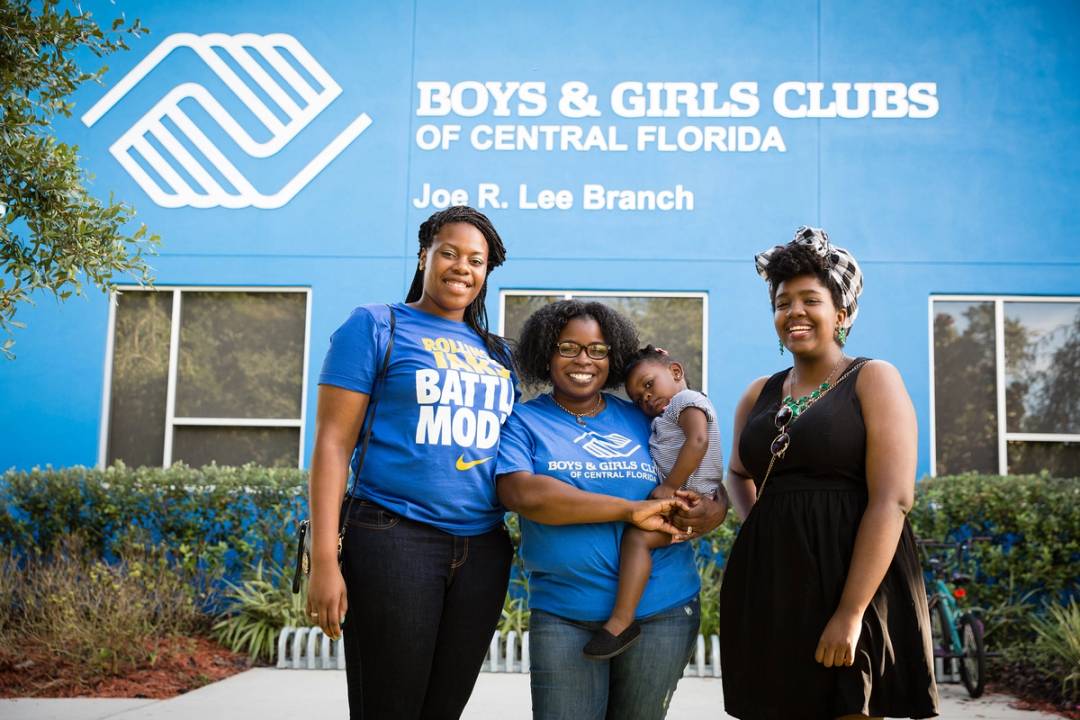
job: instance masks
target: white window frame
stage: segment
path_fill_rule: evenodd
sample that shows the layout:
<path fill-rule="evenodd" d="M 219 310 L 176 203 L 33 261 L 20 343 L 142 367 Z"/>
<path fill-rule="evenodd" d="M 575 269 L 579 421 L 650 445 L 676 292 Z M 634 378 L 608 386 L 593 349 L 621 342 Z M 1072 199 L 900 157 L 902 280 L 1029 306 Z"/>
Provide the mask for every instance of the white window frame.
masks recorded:
<path fill-rule="evenodd" d="M 101 422 L 99 436 L 98 469 L 106 465 L 111 405 L 111 381 L 113 364 L 117 293 L 138 292 L 172 292 L 172 302 L 170 346 L 164 437 L 163 467 L 171 467 L 172 461 L 174 427 L 274 427 L 297 428 L 299 432 L 297 467 L 302 468 L 305 455 L 305 438 L 311 322 L 311 288 L 298 286 L 236 286 L 160 285 L 149 287 L 134 285 L 119 286 L 110 294 L 102 402 Z M 301 384 L 301 405 L 299 418 L 230 418 L 176 417 L 175 412 L 175 401 L 182 299 L 184 294 L 192 292 L 239 293 L 295 293 L 305 295 L 305 321 Z"/>
<path fill-rule="evenodd" d="M 1005 368 L 1004 304 L 1017 302 L 1060 303 L 1080 303 L 1080 296 L 982 295 L 930 295 L 928 299 L 929 359 L 930 380 L 929 387 L 930 411 L 930 467 L 932 476 L 937 476 L 936 457 L 936 421 L 934 331 L 934 302 L 993 302 L 995 314 L 995 348 L 997 427 L 998 475 L 1008 475 L 1008 464 L 1007 449 L 1009 441 L 1038 442 L 1080 442 L 1080 434 L 1062 433 L 1028 433 L 1007 431 Z"/>
<path fill-rule="evenodd" d="M 709 322 L 708 292 L 647 291 L 613 290 L 562 290 L 540 289 L 501 289 L 500 293 L 499 306 L 499 334 L 505 336 L 505 301 L 508 296 L 543 296 L 556 297 L 566 300 L 573 299 L 581 296 L 594 297 L 691 298 L 702 300 L 702 365 L 701 392 L 708 394 L 709 342 L 708 330 Z"/>

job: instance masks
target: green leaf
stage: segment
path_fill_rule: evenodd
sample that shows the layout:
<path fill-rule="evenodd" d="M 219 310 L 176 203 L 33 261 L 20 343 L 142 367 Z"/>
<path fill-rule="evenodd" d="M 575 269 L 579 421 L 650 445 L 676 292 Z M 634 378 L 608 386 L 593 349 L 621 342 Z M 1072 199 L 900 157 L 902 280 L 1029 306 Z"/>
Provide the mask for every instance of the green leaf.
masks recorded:
<path fill-rule="evenodd" d="M 0 114 L 0 166 L 4 171 L 1 201 L 9 208 L 0 221 L 0 265 L 20 290 L 16 293 L 0 290 L 0 333 L 9 334 L 24 326 L 16 321 L 17 312 L 38 291 L 51 291 L 62 301 L 81 292 L 81 278 L 104 292 L 115 288 L 114 276 L 130 274 L 151 281 L 152 271 L 145 259 L 158 243 L 157 235 L 147 239 L 145 225 L 128 231 L 135 209 L 110 197 L 106 204 L 86 190 L 91 175 L 81 167 L 78 149 L 53 137 L 55 116 L 71 116 L 75 105 L 71 97 L 83 82 L 99 79 L 105 68 L 85 69 L 80 65 L 87 56 L 103 57 L 125 48 L 123 36 L 142 32 L 141 22 L 117 18 L 105 31 L 90 14 L 77 7 L 58 14 L 56 1 L 9 0 L 0 4 L 0 45 L 3 49 L 3 99 Z M 27 238 L 5 236 L 6 229 L 16 218 L 24 222 L 29 234 Z"/>

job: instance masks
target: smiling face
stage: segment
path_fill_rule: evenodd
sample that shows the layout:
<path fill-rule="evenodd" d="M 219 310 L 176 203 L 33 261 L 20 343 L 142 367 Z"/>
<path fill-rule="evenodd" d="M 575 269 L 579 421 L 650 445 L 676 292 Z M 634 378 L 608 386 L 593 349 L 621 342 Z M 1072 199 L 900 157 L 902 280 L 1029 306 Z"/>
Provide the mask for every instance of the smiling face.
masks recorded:
<path fill-rule="evenodd" d="M 794 354 L 816 354 L 828 350 L 835 342 L 835 330 L 846 320 L 846 311 L 835 307 L 829 288 L 815 275 L 801 275 L 779 283 L 775 297 L 774 323 L 776 331 L 782 343 Z"/>
<path fill-rule="evenodd" d="M 483 234 L 471 224 L 458 222 L 446 225 L 439 231 L 430 247 L 423 250 L 420 256 L 420 265 L 423 270 L 423 293 L 418 305 L 422 310 L 453 320 L 462 320 L 466 309 L 478 295 L 486 280 L 488 259 L 488 246 Z"/>
<path fill-rule="evenodd" d="M 596 359 L 589 356 L 584 346 L 596 343 L 606 344 L 600 325 L 594 318 L 581 316 L 570 319 L 558 335 L 557 342 L 572 341 L 584 347 L 575 357 L 564 357 L 553 347 L 550 351 L 550 377 L 557 400 L 573 409 L 589 409 L 607 380 L 610 367 L 610 358 Z"/>
<path fill-rule="evenodd" d="M 674 362 L 667 364 L 659 362 L 643 361 L 633 367 L 626 380 L 626 391 L 631 400 L 649 417 L 656 417 L 663 413 L 673 396 L 687 388 L 684 373 L 681 364 Z"/>

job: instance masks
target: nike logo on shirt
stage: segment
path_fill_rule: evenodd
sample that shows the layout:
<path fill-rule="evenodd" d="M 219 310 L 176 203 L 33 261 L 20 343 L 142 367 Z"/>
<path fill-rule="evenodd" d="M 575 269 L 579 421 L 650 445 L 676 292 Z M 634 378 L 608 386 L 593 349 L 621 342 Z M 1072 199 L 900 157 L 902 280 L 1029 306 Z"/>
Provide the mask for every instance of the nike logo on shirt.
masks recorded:
<path fill-rule="evenodd" d="M 463 455 L 459 455 L 455 465 L 456 469 L 460 471 L 466 471 L 471 469 L 490 460 L 493 456 L 486 457 L 479 460 L 471 461 L 465 461 Z"/>

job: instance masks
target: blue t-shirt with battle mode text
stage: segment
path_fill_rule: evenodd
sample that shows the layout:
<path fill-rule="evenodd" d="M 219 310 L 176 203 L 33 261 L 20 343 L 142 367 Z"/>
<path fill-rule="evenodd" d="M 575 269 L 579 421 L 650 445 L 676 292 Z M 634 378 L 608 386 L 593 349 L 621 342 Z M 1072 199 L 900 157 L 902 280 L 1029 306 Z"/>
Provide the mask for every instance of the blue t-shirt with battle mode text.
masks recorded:
<path fill-rule="evenodd" d="M 449 320 L 403 304 L 393 304 L 396 325 L 390 363 L 380 393 L 371 438 L 358 483 L 352 482 L 359 453 L 354 454 L 349 482 L 354 494 L 413 521 L 423 522 L 455 535 L 472 535 L 486 532 L 501 523 L 505 511 L 495 495 L 494 473 L 502 423 L 510 416 L 519 392 L 510 370 L 490 356 L 482 340 L 466 323 Z M 318 382 L 371 395 L 389 338 L 389 308 L 385 305 L 360 306 L 333 335 Z"/>

